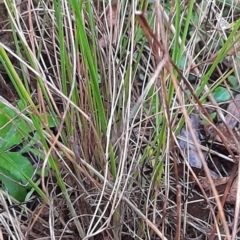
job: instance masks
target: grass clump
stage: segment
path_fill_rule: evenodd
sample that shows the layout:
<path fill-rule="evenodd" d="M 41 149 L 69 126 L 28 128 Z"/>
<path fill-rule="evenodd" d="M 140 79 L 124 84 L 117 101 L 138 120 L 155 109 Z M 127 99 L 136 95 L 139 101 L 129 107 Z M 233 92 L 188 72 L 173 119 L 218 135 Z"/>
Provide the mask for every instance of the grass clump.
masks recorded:
<path fill-rule="evenodd" d="M 222 145 L 219 153 L 227 159 L 225 165 L 216 160 L 215 138 L 207 133 L 207 129 L 216 129 L 224 118 L 223 111 L 227 102 L 234 98 L 236 92 L 231 86 L 238 86 L 238 71 L 235 54 L 238 49 L 238 31 L 240 22 L 236 17 L 239 10 L 237 4 L 218 1 L 209 5 L 191 0 L 185 5 L 179 1 L 116 1 L 109 3 L 102 1 L 37 1 L 18 4 L 7 0 L 0 5 L 5 11 L 0 20 L 3 36 L 0 40 L 0 51 L 1 71 L 0 86 L 10 89 L 9 93 L 0 92 L 0 156 L 1 203 L 5 208 L 4 219 L 14 214 L 16 223 L 8 222 L 13 228 L 7 228 L 7 221 L 1 221 L 4 236 L 22 239 L 24 235 L 34 239 L 47 237 L 55 238 L 106 239 L 183 239 L 202 238 L 206 239 L 240 237 L 236 230 L 237 218 L 233 216 L 226 218 L 226 209 L 234 210 L 235 205 L 229 202 L 226 193 L 234 179 L 229 180 L 224 193 L 219 190 L 213 175 L 219 179 L 234 176 L 236 154 L 219 132 Z M 209 189 L 205 188 L 204 181 L 208 182 Z"/>

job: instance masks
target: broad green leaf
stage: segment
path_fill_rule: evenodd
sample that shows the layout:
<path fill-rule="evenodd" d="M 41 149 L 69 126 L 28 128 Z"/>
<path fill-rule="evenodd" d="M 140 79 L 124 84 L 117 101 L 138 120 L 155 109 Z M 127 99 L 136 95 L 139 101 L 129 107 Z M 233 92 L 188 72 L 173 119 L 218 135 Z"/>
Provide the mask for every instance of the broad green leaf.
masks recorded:
<path fill-rule="evenodd" d="M 239 83 L 237 77 L 233 75 L 231 75 L 228 77 L 228 81 L 234 89 L 238 89 L 239 87 Z"/>
<path fill-rule="evenodd" d="M 180 69 L 184 69 L 184 66 L 186 61 L 186 57 L 183 56 L 180 61 L 179 67 Z"/>
<path fill-rule="evenodd" d="M 230 95 L 229 91 L 225 88 L 220 86 L 221 87 L 217 87 L 213 93 L 213 96 L 217 102 L 223 102 L 229 100 L 231 96 Z"/>
<path fill-rule="evenodd" d="M 34 172 L 33 167 L 29 160 L 25 157 L 24 157 L 19 153 L 15 152 L 11 152 L 3 153 L 4 152 L 0 153 L 0 173 L 2 169 L 3 169 L 9 172 L 10 175 L 13 176 L 15 180 L 20 181 L 24 184 L 27 184 L 28 182 L 25 177 L 26 176 L 30 178 L 32 177 L 33 173 Z"/>
<path fill-rule="evenodd" d="M 27 193 L 26 187 L 20 185 L 16 183 L 16 179 L 7 171 L 3 169 L 1 169 L 0 172 L 1 172 L 0 177 L 0 181 L 1 181 L 3 186 L 3 190 L 6 190 L 8 193 L 10 195 L 19 201 L 24 201 Z"/>
<path fill-rule="evenodd" d="M 55 127 L 56 126 L 56 122 L 54 120 L 54 116 L 52 116 L 49 114 L 47 114 L 48 125 L 51 129 L 51 127 Z M 18 105 L 18 107 L 21 111 L 25 110 L 27 106 L 27 102 L 25 101 L 20 100 L 17 105 Z M 39 116 L 43 118 L 45 117 L 44 114 L 42 114 Z M 55 115 L 55 119 L 59 119 L 56 117 Z"/>
<path fill-rule="evenodd" d="M 28 142 L 28 144 L 24 144 L 24 145 L 19 152 L 21 154 L 28 153 L 30 153 L 35 154 L 33 155 L 39 158 L 44 159 L 44 155 L 40 150 L 32 148 L 32 144 L 31 146 Z"/>
<path fill-rule="evenodd" d="M 47 117 L 48 127 L 50 127 L 51 128 L 56 126 L 56 122 L 54 121 L 54 117 L 48 114 Z M 43 120 L 45 118 L 44 114 L 41 114 L 40 116 Z"/>
<path fill-rule="evenodd" d="M 3 151 L 8 149 L 17 144 L 21 143 L 23 138 L 27 137 L 30 131 L 31 132 L 32 131 L 28 124 L 20 117 L 18 117 L 14 111 L 2 103 L 0 103 L 0 149 Z"/>
<path fill-rule="evenodd" d="M 216 118 L 217 114 L 218 113 L 214 112 L 210 114 L 210 118 L 213 120 Z M 209 125 L 209 121 L 205 119 L 203 119 L 203 124 L 205 125 Z"/>
<path fill-rule="evenodd" d="M 36 174 L 36 175 L 41 176 L 42 176 L 42 169 L 37 169 Z M 49 175 L 49 173 L 47 169 L 45 169 L 44 173 L 44 177 L 48 177 Z"/>
<path fill-rule="evenodd" d="M 22 112 L 26 109 L 28 105 L 27 106 L 27 101 L 25 100 L 19 100 L 17 104 L 18 109 Z"/>

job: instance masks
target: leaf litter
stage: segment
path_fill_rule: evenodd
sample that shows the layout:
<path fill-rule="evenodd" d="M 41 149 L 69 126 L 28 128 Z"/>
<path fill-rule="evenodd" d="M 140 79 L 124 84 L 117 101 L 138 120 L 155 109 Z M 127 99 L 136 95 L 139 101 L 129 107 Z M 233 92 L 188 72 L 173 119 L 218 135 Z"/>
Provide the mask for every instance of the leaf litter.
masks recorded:
<path fill-rule="evenodd" d="M 233 150 L 238 150 L 238 146 L 235 146 L 235 144 L 234 137 L 236 138 L 238 142 L 240 141 L 240 137 L 237 131 L 234 129 L 239 121 L 240 117 L 240 94 L 237 94 L 234 99 L 230 102 L 226 111 L 227 113 L 225 116 L 225 124 L 220 122 L 217 126 L 218 129 L 223 135 L 227 140 L 229 144 L 229 147 Z M 205 126 L 205 130 L 207 135 L 212 135 L 212 136 L 215 141 L 222 142 L 218 134 L 215 130 L 212 130 L 212 126 Z M 227 127 L 233 130 L 234 136 L 231 134 L 228 130 Z"/>
<path fill-rule="evenodd" d="M 240 142 L 240 137 L 237 130 L 235 130 L 240 118 L 240 94 L 237 94 L 234 98 L 229 104 L 226 111 L 225 118 L 225 123 L 220 123 L 216 125 L 219 131 L 223 134 L 232 150 L 237 150 L 238 146 L 235 146 L 234 141 L 234 137 Z M 181 131 L 178 140 L 179 145 L 189 163 L 190 166 L 201 169 L 202 167 L 202 163 L 200 158 L 197 152 L 196 146 L 193 144 L 193 140 L 189 130 L 184 126 Z M 215 186 L 218 188 L 219 194 L 223 194 L 223 190 L 230 178 L 229 176 L 225 177 L 221 176 L 215 172 L 209 169 Z M 200 133 L 201 121 L 198 115 L 192 114 L 190 117 L 190 121 L 196 138 L 199 144 L 201 143 L 200 138 Z M 238 183 L 238 177 L 236 177 L 233 182 L 230 189 L 226 199 L 226 203 L 234 204 L 236 202 L 236 198 Z M 207 125 L 209 126 L 205 126 L 206 136 L 211 132 L 211 136 L 213 140 L 218 142 L 222 142 L 219 136 L 215 130 L 212 131 L 212 125 Z M 211 190 L 209 183 L 206 177 L 200 177 L 199 180 L 204 190 Z M 234 136 L 229 133 L 227 127 L 233 130 Z M 206 156 L 206 152 L 203 152 L 204 156 Z"/>
<path fill-rule="evenodd" d="M 181 131 L 180 134 L 179 145 L 183 151 L 186 158 L 188 159 L 190 166 L 201 169 L 202 167 L 202 163 L 198 153 L 197 152 L 196 146 L 193 144 L 193 140 L 190 131 L 186 128 L 188 127 L 184 126 Z M 194 133 L 199 144 L 201 143 L 200 138 L 200 133 L 199 129 L 200 125 L 200 119 L 198 115 L 194 114 L 193 114 L 191 115 L 190 116 L 190 120 Z"/>

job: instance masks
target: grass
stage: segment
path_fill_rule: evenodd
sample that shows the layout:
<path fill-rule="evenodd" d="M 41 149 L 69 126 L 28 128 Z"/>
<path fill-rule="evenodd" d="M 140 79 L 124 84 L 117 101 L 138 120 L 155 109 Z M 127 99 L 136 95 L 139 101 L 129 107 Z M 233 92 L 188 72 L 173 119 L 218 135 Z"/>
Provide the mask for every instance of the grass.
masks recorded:
<path fill-rule="evenodd" d="M 219 193 L 209 170 L 210 159 L 216 157 L 212 154 L 207 159 L 203 153 L 191 119 L 192 114 L 196 114 L 217 129 L 219 122 L 210 117 L 212 108 L 222 118 L 220 106 L 214 98 L 218 86 L 224 86 L 223 94 L 235 92 L 227 80 L 230 75 L 239 83 L 235 67 L 220 69 L 220 64 L 229 56 L 236 60 L 230 52 L 237 43 L 236 37 L 240 22 L 236 17 L 239 11 L 233 3 L 216 1 L 216 4 L 200 3 L 190 0 L 187 7 L 181 1 L 155 2 L 125 0 L 109 4 L 104 1 L 44 1 L 38 0 L 17 5 L 12 1 L 4 1 L 0 6 L 6 9 L 8 17 L 0 20 L 7 23 L 2 29 L 3 34 L 8 36 L 12 45 L 0 40 L 0 56 L 2 76 L 11 87 L 17 101 L 7 101 L 7 94 L 1 101 L 10 108 L 31 127 L 31 131 L 25 132 L 21 142 L 2 152 L 20 151 L 27 146 L 38 155 L 27 152 L 23 155 L 36 171 L 29 177 L 21 170 L 21 179 L 25 179 L 31 185 L 24 199 L 29 202 L 24 205 L 17 205 L 19 201 L 5 191 L 1 191 L 1 203 L 5 211 L 0 221 L 4 237 L 10 236 L 14 239 L 22 239 L 26 236 L 33 239 L 48 237 L 52 239 L 65 238 L 96 239 L 189 239 L 200 236 L 204 239 L 237 239 L 237 217 L 226 217 L 226 194 Z M 191 164 L 190 156 L 184 153 L 185 149 L 181 149 L 179 139 L 185 125 L 196 148 L 196 153 L 201 160 L 203 176 L 208 181 L 212 194 L 205 190 L 198 175 Z M 233 161 L 237 159 L 220 133 L 221 138 Z M 217 16 L 228 20 L 228 26 L 217 25 Z M 194 213 L 199 204 L 208 211 Z M 230 167 L 224 171 L 230 176 L 234 176 L 234 170 Z M 217 48 L 221 48 L 215 58 L 208 62 L 215 52 Z M 19 101 L 24 103 L 24 107 L 19 109 Z M 229 207 L 234 210 L 234 204 Z"/>

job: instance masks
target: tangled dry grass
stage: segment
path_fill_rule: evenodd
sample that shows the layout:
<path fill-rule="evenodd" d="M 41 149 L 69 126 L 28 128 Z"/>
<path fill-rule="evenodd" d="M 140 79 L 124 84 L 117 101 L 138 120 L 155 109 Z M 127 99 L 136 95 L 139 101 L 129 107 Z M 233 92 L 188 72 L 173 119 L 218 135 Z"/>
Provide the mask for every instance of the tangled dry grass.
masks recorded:
<path fill-rule="evenodd" d="M 0 239 L 177 239 L 240 239 L 239 226 L 239 197 L 233 197 L 234 201 L 226 201 L 231 186 L 238 173 L 238 152 L 229 148 L 228 141 L 218 129 L 218 123 L 211 120 L 210 114 L 214 108 L 222 118 L 224 106 L 220 106 L 214 99 L 211 93 L 216 84 L 221 84 L 231 91 L 231 87 L 224 77 L 230 72 L 229 66 L 220 67 L 220 57 L 232 57 L 231 66 L 237 67 L 234 51 L 230 52 L 236 45 L 229 43 L 229 50 L 221 53 L 222 41 L 226 41 L 231 33 L 225 26 L 237 23 L 238 4 L 218 1 L 191 1 L 187 3 L 148 1 L 117 1 L 107 4 L 103 1 L 50 1 L 27 1 L 0 2 L 0 44 L 7 52 L 10 59 L 39 112 L 55 113 L 60 119 L 58 126 L 43 129 L 48 145 L 39 142 L 35 145 L 42 153 L 42 157 L 26 154 L 30 160 L 50 173 L 36 180 L 46 195 L 43 199 L 35 192 L 31 192 L 24 203 L 20 204 L 1 191 Z M 13 84 L 6 69 L 1 65 L 0 86 L 0 95 L 15 107 L 19 97 L 19 90 Z M 186 149 L 181 148 L 180 140 L 184 124 L 189 139 L 195 144 L 194 154 L 198 156 L 202 164 L 201 168 L 194 168 L 191 163 L 188 143 Z M 223 145 L 219 147 L 213 137 L 209 137 L 202 120 L 195 128 L 191 118 L 194 114 L 207 121 L 218 133 Z M 196 13 L 191 15 L 188 32 L 180 31 L 187 22 L 188 11 L 192 6 Z M 211 172 L 217 172 L 219 178 L 229 177 L 225 183 L 217 185 Z M 56 169 L 51 166 L 50 155 Z M 176 15 L 181 5 L 180 16 Z M 173 22 L 179 20 L 179 27 Z M 97 75 L 97 85 L 93 79 Z M 179 60 L 184 60 L 182 67 Z M 235 196 L 240 193 L 236 189 Z"/>

